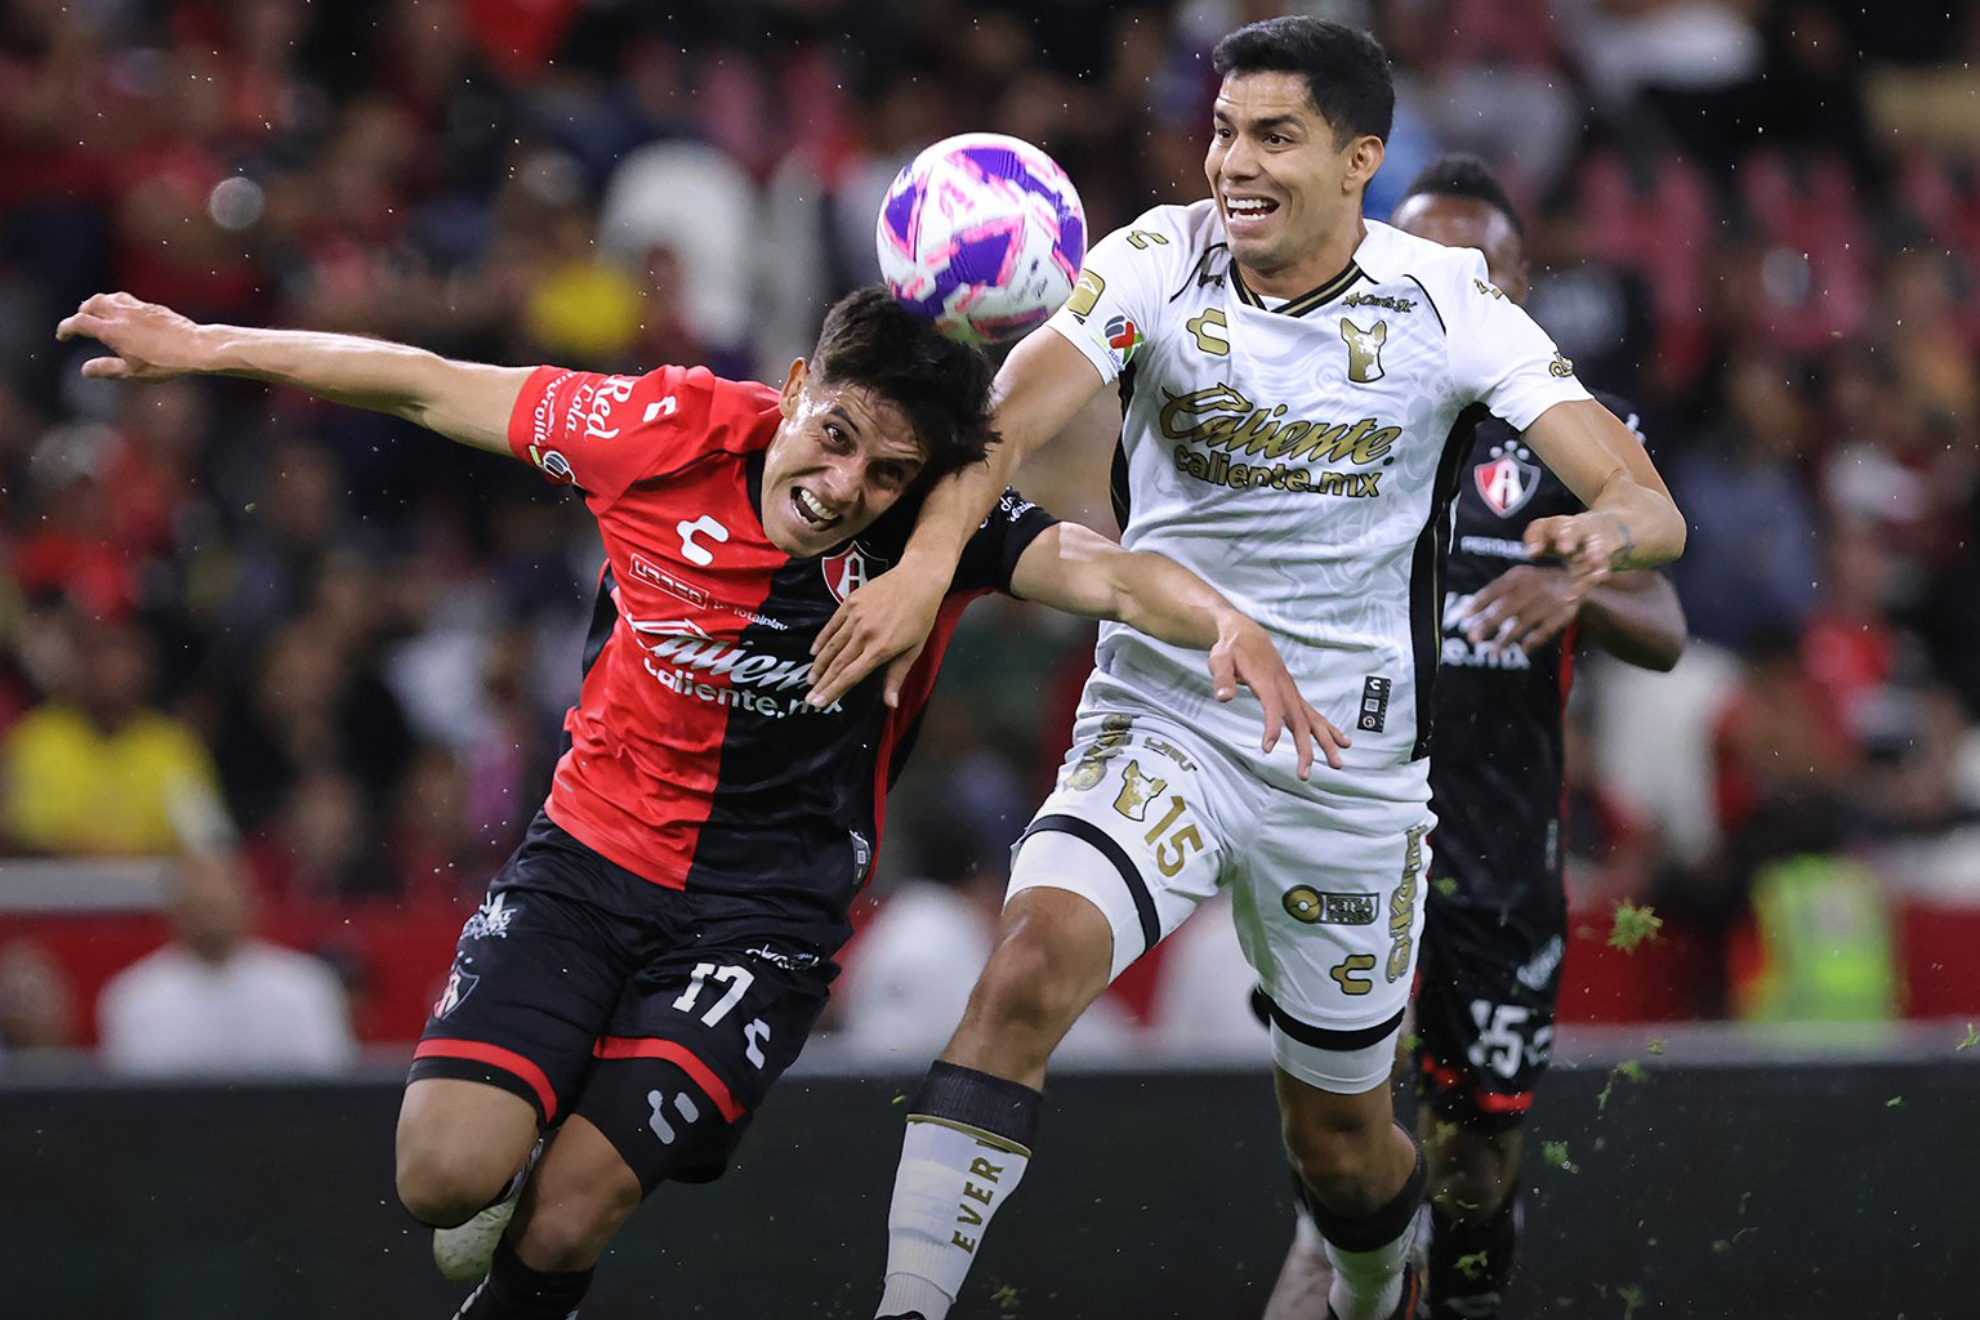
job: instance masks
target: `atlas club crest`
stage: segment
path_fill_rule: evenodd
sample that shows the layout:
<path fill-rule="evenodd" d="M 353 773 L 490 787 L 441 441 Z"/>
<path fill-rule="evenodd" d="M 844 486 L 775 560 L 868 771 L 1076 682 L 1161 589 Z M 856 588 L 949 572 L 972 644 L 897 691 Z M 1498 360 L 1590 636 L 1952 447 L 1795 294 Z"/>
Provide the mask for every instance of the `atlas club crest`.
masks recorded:
<path fill-rule="evenodd" d="M 855 542 L 844 550 L 821 560 L 821 567 L 828 589 L 836 600 L 842 603 L 856 590 L 889 567 L 890 562 L 870 553 Z"/>
<path fill-rule="evenodd" d="M 1526 449 L 1515 444 L 1493 446 L 1490 460 L 1473 468 L 1474 483 L 1482 500 L 1500 518 L 1510 517 L 1531 500 L 1540 483 L 1543 469 L 1531 461 Z"/>

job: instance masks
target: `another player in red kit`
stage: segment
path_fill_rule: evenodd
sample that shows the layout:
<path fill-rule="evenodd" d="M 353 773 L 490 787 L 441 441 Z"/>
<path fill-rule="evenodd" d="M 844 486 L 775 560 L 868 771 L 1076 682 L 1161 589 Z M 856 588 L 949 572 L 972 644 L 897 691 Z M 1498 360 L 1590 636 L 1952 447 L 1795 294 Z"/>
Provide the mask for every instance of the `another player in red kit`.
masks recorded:
<path fill-rule="evenodd" d="M 398 1126 L 397 1190 L 415 1217 L 443 1229 L 435 1248 L 452 1274 L 485 1273 L 458 1320 L 560 1320 L 573 1313 L 611 1236 L 658 1183 L 718 1178 L 769 1087 L 797 1056 L 825 1003 L 851 900 L 873 870 L 885 790 L 901 766 L 949 630 L 970 596 L 1001 589 L 1088 616 L 1117 619 L 1176 644 L 1207 649 L 1219 698 L 1245 682 L 1264 700 L 1267 747 L 1289 730 L 1306 766 L 1319 733 L 1339 737 L 1300 697 L 1267 635 L 1192 574 L 1160 556 L 1129 553 L 1008 493 L 966 545 L 931 644 L 894 704 L 876 677 L 823 707 L 809 700 L 812 641 L 846 594 L 899 558 L 927 484 L 982 457 L 989 442 L 990 367 L 980 354 L 945 340 L 878 290 L 861 290 L 831 309 L 812 359 L 793 363 L 781 390 L 672 366 L 639 377 L 454 363 L 417 349 L 346 336 L 201 325 L 125 294 L 92 296 L 57 332 L 98 338 L 115 354 L 85 364 L 86 376 L 145 381 L 200 371 L 272 381 L 412 420 L 468 445 L 517 456 L 581 492 L 607 550 L 579 693 L 547 803 L 463 930 L 451 974 L 418 1047 Z"/>

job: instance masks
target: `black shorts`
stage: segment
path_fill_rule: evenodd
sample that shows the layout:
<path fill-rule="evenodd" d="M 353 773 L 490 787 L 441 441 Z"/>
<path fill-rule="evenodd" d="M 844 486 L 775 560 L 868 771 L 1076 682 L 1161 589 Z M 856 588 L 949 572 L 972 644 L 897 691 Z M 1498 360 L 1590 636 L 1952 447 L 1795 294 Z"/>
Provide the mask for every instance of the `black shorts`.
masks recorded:
<path fill-rule="evenodd" d="M 1505 1131 L 1520 1125 L 1531 1105 L 1533 1092 L 1551 1059 L 1566 923 L 1562 901 L 1538 901 L 1510 909 L 1468 907 L 1432 891 L 1427 910 L 1415 1005 L 1416 1067 L 1426 1088 L 1426 1099 L 1439 1118 L 1481 1131 Z"/>
<path fill-rule="evenodd" d="M 768 1088 L 797 1057 L 827 1002 L 842 926 L 799 918 L 769 902 L 663 888 L 613 864 L 540 815 L 521 846 L 490 885 L 487 899 L 463 927 L 452 970 L 416 1050 L 410 1078 L 467 1078 L 503 1087 L 533 1104 L 545 1126 L 580 1113 L 612 1142 L 648 1192 L 661 1181 L 707 1182 L 720 1176 Z"/>

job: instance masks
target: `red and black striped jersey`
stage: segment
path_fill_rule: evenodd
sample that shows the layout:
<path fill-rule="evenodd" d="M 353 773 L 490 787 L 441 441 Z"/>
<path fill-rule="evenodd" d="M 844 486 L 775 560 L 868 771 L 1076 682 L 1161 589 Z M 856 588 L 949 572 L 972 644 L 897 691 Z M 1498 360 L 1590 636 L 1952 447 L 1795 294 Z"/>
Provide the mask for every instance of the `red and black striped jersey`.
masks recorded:
<path fill-rule="evenodd" d="M 1435 741 L 1430 770 L 1433 805 L 1439 819 L 1433 839 L 1433 875 L 1455 879 L 1459 887 L 1436 900 L 1483 908 L 1561 904 L 1559 836 L 1564 778 L 1563 712 L 1572 684 L 1577 627 L 1530 653 L 1514 644 L 1498 650 L 1466 639 L 1471 599 L 1501 574 L 1529 560 L 1522 540 L 1529 525 L 1540 518 L 1578 513 L 1585 507 L 1502 420 L 1488 417 L 1478 426 L 1455 504 L 1455 537 L 1446 572 L 1440 663 L 1434 694 Z M 1642 440 L 1635 410 L 1614 395 L 1595 395 Z"/>
<path fill-rule="evenodd" d="M 767 540 L 760 509 L 763 459 L 779 425 L 778 393 L 762 384 L 726 382 L 701 368 L 666 367 L 639 377 L 542 368 L 532 374 L 518 399 L 509 427 L 511 448 L 553 482 L 577 487 L 601 529 L 605 556 L 578 700 L 565 717 L 566 748 L 556 767 L 546 809 L 556 823 L 599 854 L 661 886 L 774 898 L 838 920 L 871 870 L 881 831 L 884 794 L 906 754 L 950 633 L 968 598 L 1008 587 L 1019 555 L 1054 519 L 1010 491 L 968 545 L 931 637 L 895 709 L 885 707 L 878 674 L 824 711 L 808 706 L 812 642 L 847 593 L 899 560 L 919 504 L 906 499 L 854 540 L 821 557 L 791 559 Z"/>

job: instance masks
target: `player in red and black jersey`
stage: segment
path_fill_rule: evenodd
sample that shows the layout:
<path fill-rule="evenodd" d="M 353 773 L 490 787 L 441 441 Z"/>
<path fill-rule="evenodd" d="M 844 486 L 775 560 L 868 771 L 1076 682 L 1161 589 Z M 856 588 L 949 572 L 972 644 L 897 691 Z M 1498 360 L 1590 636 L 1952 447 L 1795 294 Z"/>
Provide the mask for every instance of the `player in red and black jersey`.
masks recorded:
<path fill-rule="evenodd" d="M 1581 503 L 1502 423 L 1490 418 L 1479 427 L 1454 508 L 1455 537 L 1447 568 L 1431 784 L 1437 820 L 1416 1011 L 1415 1069 L 1426 1088 L 1424 1138 L 1449 1123 L 1430 1158 L 1427 1302 L 1432 1316 L 1490 1317 L 1513 1265 L 1520 1223 L 1519 1172 L 1523 1120 L 1550 1059 L 1567 926 L 1560 840 L 1564 787 L 1562 719 L 1577 645 L 1583 638 L 1625 662 L 1663 671 L 1675 665 L 1687 640 L 1683 612 L 1669 580 L 1655 570 L 1620 571 L 1584 595 L 1573 590 L 1564 569 L 1527 562 L 1521 538 L 1536 519 L 1577 512 Z M 1483 250 L 1494 282 L 1514 301 L 1524 301 L 1528 278 L 1519 219 L 1493 178 L 1475 158 L 1449 158 L 1430 167 L 1409 189 L 1393 220 L 1399 228 L 1446 244 Z M 1641 439 L 1636 410 L 1612 395 L 1596 396 Z"/>
<path fill-rule="evenodd" d="M 1416 999 L 1414 1068 L 1425 1085 L 1422 1131 L 1429 1169 L 1426 1298 L 1425 1316 L 1490 1320 L 1513 1265 L 1520 1222 L 1521 1126 L 1549 1060 L 1567 928 L 1559 841 L 1564 788 L 1562 719 L 1576 643 L 1584 637 L 1624 662 L 1659 670 L 1674 667 L 1687 640 L 1682 608 L 1668 580 L 1653 570 L 1618 571 L 1584 594 L 1564 568 L 1531 563 L 1522 538 L 1535 520 L 1579 512 L 1583 505 L 1501 421 L 1490 417 L 1478 427 L 1455 504 L 1454 541 L 1447 564 L 1430 780 L 1437 819 Z M 1485 257 L 1493 284 L 1522 303 L 1529 283 L 1521 221 L 1499 183 L 1475 157 L 1450 155 L 1432 164 L 1413 181 L 1391 219 L 1399 229 L 1449 246 L 1477 248 Z M 1266 1315 L 1269 1320 L 1317 1320 L 1325 1313 L 1317 1278 L 1325 1266 L 1304 1223 Z M 1598 396 L 1642 441 L 1634 409 L 1612 395 Z"/>
<path fill-rule="evenodd" d="M 517 456 L 580 493 L 600 526 L 606 557 L 580 691 L 546 805 L 462 932 L 451 974 L 418 1048 L 398 1127 L 398 1193 L 422 1222 L 446 1227 L 435 1247 L 454 1274 L 488 1273 L 459 1313 L 461 1320 L 559 1320 L 573 1312 L 610 1237 L 657 1184 L 717 1178 L 768 1087 L 795 1058 L 824 1005 L 853 896 L 872 871 L 885 789 L 899 770 L 953 621 L 970 596 L 999 589 L 1091 617 L 1118 619 L 1178 645 L 1206 648 L 1220 699 L 1245 682 L 1264 700 L 1268 746 L 1288 729 L 1308 765 L 1324 722 L 1299 696 L 1268 637 L 1192 574 L 1160 556 L 1129 553 L 1008 493 L 961 554 L 936 635 L 897 695 L 875 677 L 828 704 L 810 696 L 811 645 L 846 593 L 899 559 L 926 483 L 982 457 L 989 442 L 990 367 L 978 353 L 946 341 L 878 290 L 863 290 L 831 309 L 812 359 L 793 363 L 781 390 L 670 366 L 640 377 L 453 363 L 416 349 L 345 336 L 201 325 L 125 294 L 92 296 L 57 334 L 98 338 L 115 354 L 85 364 L 86 376 L 144 381 L 203 371 L 295 385 L 325 398 L 396 414 L 468 445 Z"/>

